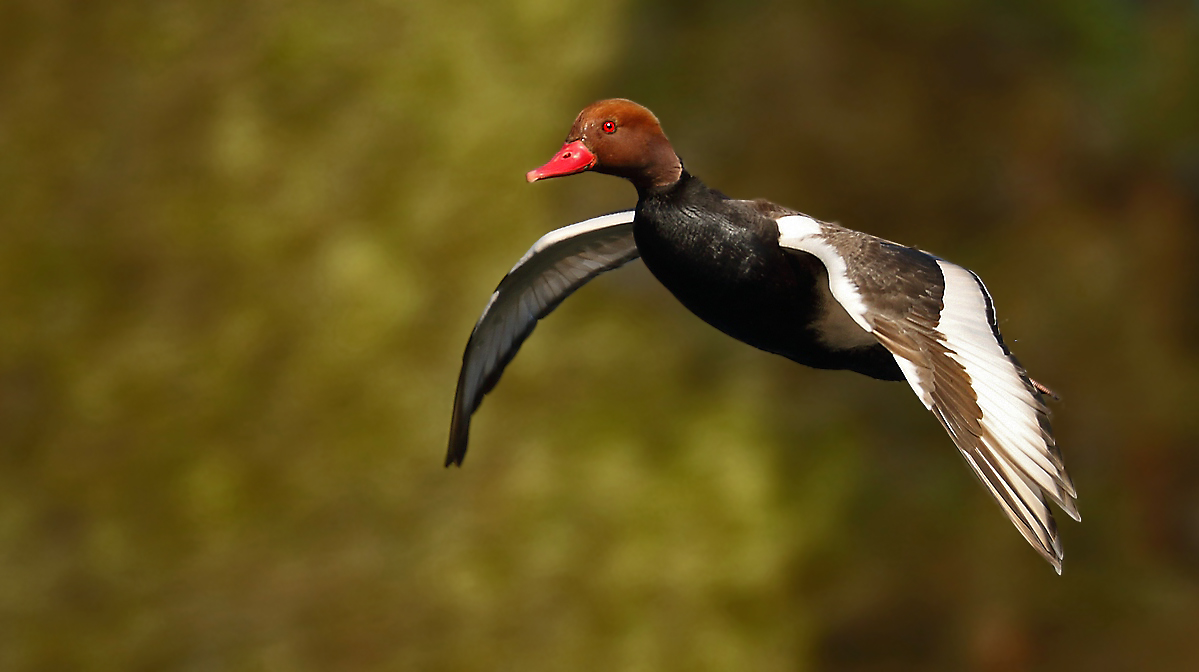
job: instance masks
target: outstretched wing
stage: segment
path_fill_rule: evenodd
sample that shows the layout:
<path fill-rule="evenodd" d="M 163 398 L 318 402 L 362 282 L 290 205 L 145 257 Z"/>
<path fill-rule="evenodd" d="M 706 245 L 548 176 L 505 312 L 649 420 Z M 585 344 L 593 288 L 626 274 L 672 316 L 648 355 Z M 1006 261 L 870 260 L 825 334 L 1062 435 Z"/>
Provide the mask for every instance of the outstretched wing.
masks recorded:
<path fill-rule="evenodd" d="M 552 231 L 539 239 L 501 281 L 472 331 L 465 350 L 454 402 L 446 464 L 461 464 L 467 449 L 471 416 L 487 393 L 496 385 L 504 369 L 533 330 L 538 320 L 552 311 L 568 296 L 595 276 L 623 265 L 639 257 L 632 231 L 634 210 L 626 210 L 594 218 Z"/>
<path fill-rule="evenodd" d="M 1047 411 L 1040 393 L 1002 342 L 989 294 L 974 272 L 919 251 L 799 215 L 778 218 L 781 246 L 816 256 L 828 269 L 830 292 L 852 319 L 891 352 L 916 396 L 937 417 L 974 471 L 1021 533 L 1061 573 L 1062 549 L 1047 497 L 1077 521 L 1079 517 L 1074 489 L 1052 435 Z"/>

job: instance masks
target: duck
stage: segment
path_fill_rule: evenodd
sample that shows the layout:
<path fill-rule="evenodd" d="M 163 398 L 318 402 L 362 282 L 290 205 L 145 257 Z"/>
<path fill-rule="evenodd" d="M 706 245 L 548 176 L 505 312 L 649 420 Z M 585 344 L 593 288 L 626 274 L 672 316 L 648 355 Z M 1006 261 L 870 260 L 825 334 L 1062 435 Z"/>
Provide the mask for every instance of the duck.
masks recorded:
<path fill-rule="evenodd" d="M 640 259 L 652 274 L 684 306 L 709 325 L 746 344 L 809 367 L 849 371 L 884 381 L 904 381 L 943 427 L 970 468 L 1029 544 L 1061 575 L 1063 550 L 1050 502 L 1078 522 L 1077 494 L 1052 431 L 1046 400 L 1057 396 L 1028 375 L 1001 337 L 991 295 L 976 273 L 932 254 L 815 218 L 769 201 L 732 199 L 688 172 L 652 111 L 630 100 L 617 98 L 597 101 L 580 111 L 560 149 L 543 165 L 525 174 L 529 183 L 591 171 L 626 179 L 637 190 L 636 206 L 559 228 L 542 236 L 501 280 L 469 336 L 456 388 L 445 465 L 463 465 L 472 416 L 540 320 L 591 279 Z"/>

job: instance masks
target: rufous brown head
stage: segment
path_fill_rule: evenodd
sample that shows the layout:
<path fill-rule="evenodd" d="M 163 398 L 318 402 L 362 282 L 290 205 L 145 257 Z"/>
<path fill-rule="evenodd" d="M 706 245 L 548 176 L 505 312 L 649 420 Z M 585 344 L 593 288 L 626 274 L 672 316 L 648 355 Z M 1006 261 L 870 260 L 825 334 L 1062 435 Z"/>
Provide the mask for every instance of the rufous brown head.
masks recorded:
<path fill-rule="evenodd" d="M 544 165 L 526 174 L 529 182 L 592 170 L 629 179 L 639 190 L 667 186 L 678 181 L 682 172 L 682 165 L 652 111 L 627 99 L 608 99 L 599 101 L 585 108 L 577 117 L 561 149 Z"/>

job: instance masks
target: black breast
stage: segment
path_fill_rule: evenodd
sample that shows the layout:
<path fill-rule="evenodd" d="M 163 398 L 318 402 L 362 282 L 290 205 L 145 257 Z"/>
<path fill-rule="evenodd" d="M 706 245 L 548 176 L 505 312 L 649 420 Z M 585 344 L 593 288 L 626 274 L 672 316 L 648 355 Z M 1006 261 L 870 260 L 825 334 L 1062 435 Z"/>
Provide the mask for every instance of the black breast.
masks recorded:
<path fill-rule="evenodd" d="M 680 182 L 664 192 L 641 194 L 633 232 L 645 265 L 682 304 L 712 326 L 745 343 L 813 367 L 855 370 L 878 378 L 902 379 L 897 366 L 882 346 L 852 352 L 832 349 L 818 339 L 811 326 L 825 308 L 820 284 L 827 288 L 827 276 L 823 266 L 816 258 L 783 250 L 778 244 L 778 230 L 774 219 L 750 202 L 728 199 L 685 172 Z"/>

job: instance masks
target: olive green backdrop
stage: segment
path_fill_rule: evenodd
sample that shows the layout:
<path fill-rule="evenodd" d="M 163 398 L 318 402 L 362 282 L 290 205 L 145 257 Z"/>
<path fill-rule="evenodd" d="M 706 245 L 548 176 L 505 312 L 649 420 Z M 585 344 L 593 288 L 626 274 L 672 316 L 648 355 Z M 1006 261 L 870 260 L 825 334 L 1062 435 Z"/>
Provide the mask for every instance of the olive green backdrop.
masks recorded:
<path fill-rule="evenodd" d="M 707 1 L 78 2 L 13 0 L 0 5 L 0 670 L 1199 670 L 1199 64 L 1199 10 L 1193 2 Z M 730 340 L 686 313 L 639 265 L 598 279 L 539 327 L 477 416 L 464 469 L 441 469 L 460 351 L 494 284 L 542 232 L 635 202 L 627 183 L 593 174 L 527 186 L 522 175 L 555 152 L 580 107 L 607 96 L 628 96 L 655 109 L 689 169 L 732 196 L 765 198 L 928 250 L 973 268 L 989 283 L 1007 339 L 1032 374 L 1061 393 L 1054 425 L 1079 491 L 1082 525 L 1061 517 L 1066 571 L 1060 578 L 1021 540 L 905 385 L 803 368 Z"/>

